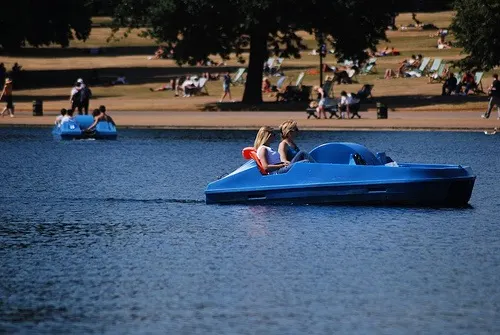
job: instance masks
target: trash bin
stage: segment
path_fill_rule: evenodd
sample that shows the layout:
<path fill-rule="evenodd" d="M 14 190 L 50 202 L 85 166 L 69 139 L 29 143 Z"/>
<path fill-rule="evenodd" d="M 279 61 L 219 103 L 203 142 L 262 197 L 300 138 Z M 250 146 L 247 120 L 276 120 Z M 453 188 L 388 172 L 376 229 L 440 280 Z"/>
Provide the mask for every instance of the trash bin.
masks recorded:
<path fill-rule="evenodd" d="M 33 111 L 32 109 L 33 116 L 43 116 L 43 101 L 41 100 L 34 100 L 33 103 Z"/>
<path fill-rule="evenodd" d="M 379 102 L 378 101 L 376 105 L 377 111 L 377 119 L 387 119 L 388 117 L 388 107 L 383 104 Z"/>

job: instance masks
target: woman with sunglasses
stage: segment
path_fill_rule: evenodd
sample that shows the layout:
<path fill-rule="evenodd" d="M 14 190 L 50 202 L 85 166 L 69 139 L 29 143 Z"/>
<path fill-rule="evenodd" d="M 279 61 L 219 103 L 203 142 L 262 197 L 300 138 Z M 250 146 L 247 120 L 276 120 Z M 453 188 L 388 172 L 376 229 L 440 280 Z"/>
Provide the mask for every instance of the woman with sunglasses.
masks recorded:
<path fill-rule="evenodd" d="M 279 129 L 281 134 L 282 140 L 279 145 L 278 150 L 279 155 L 282 162 L 295 163 L 293 162 L 302 161 L 315 162 L 315 160 L 305 151 L 299 149 L 294 140 L 297 135 L 299 131 L 296 121 L 292 120 L 287 120 L 280 125 Z"/>

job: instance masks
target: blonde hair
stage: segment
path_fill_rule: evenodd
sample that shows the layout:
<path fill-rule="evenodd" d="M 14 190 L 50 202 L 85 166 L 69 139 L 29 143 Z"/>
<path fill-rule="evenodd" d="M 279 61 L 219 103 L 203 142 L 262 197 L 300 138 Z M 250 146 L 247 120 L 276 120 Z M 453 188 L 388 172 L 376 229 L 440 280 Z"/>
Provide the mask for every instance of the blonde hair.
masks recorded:
<path fill-rule="evenodd" d="M 296 121 L 292 120 L 286 120 L 288 121 L 284 121 L 279 127 L 281 135 L 281 136 L 283 139 L 287 138 L 289 133 L 292 131 L 294 131 L 298 130 L 297 123 Z"/>
<path fill-rule="evenodd" d="M 256 136 L 256 138 L 254 142 L 254 148 L 257 149 L 268 141 L 272 135 L 274 130 L 272 127 L 266 126 L 262 126 L 259 130 Z"/>

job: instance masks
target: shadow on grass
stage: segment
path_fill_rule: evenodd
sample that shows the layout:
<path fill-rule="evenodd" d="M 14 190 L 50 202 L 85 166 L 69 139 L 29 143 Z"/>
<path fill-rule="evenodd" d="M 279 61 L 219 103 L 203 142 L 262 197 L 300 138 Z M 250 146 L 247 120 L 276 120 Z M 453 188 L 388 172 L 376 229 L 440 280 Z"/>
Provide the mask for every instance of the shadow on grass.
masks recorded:
<path fill-rule="evenodd" d="M 35 70 L 22 70 L 14 79 L 15 89 L 31 89 L 44 88 L 71 87 L 77 78 L 81 78 L 91 86 L 107 86 L 120 75 L 124 75 L 131 84 L 138 85 L 149 83 L 165 83 L 177 77 L 189 75 L 196 75 L 200 76 L 204 73 L 209 73 L 213 74 L 217 73 L 221 75 L 228 71 L 234 74 L 240 66 L 217 67 L 195 66 L 185 66 L 183 67 L 116 67 L 93 69 Z M 310 67 L 285 67 L 283 71 L 300 71 Z M 162 62 L 162 60 L 157 60 L 154 62 Z"/>
<path fill-rule="evenodd" d="M 433 106 L 433 109 L 439 110 L 439 105 L 461 105 L 468 102 L 482 102 L 487 103 L 487 97 L 483 95 L 455 96 L 436 96 L 414 95 L 402 95 L 400 96 L 375 97 L 370 101 L 361 104 L 361 111 L 365 111 L 369 109 L 375 109 L 378 102 L 384 104 L 391 110 L 397 111 L 398 108 L 404 108 Z M 291 102 L 287 103 L 277 102 L 265 102 L 259 105 L 251 105 L 238 102 L 233 103 L 226 102 L 222 103 L 212 103 L 206 104 L 200 108 L 205 111 L 268 111 L 272 112 L 305 111 L 308 106 L 308 102 Z"/>
<path fill-rule="evenodd" d="M 435 96 L 423 95 L 402 95 L 382 97 L 375 97 L 371 103 L 366 105 L 372 108 L 376 108 L 376 101 L 385 104 L 389 109 L 393 109 L 413 107 L 435 106 L 438 110 L 440 105 L 462 105 L 469 102 L 487 102 L 487 98 L 484 94 L 479 95 L 475 94 L 474 95 L 462 96 L 457 95 L 449 96 L 433 95 Z"/>
<path fill-rule="evenodd" d="M 108 57 L 144 55 L 145 62 L 148 56 L 153 56 L 157 48 L 153 45 L 151 46 L 125 46 L 103 47 L 95 47 L 77 48 L 73 47 L 69 48 L 45 47 L 39 48 L 24 48 L 14 51 L 5 52 L 7 51 L 0 52 L 0 55 L 12 57 L 49 58 L 59 58 L 82 57 Z M 91 52 L 97 52 L 95 54 Z"/>

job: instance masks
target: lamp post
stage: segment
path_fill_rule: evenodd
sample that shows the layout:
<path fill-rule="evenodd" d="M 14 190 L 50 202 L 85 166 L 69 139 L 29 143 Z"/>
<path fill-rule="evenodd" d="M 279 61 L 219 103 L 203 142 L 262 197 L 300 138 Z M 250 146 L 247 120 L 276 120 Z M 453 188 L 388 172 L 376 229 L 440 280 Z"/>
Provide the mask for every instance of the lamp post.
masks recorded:
<path fill-rule="evenodd" d="M 326 46 L 322 37 L 320 40 L 319 57 L 320 55 L 320 87 L 324 86 L 323 85 L 323 57 L 325 57 L 327 53 Z"/>

